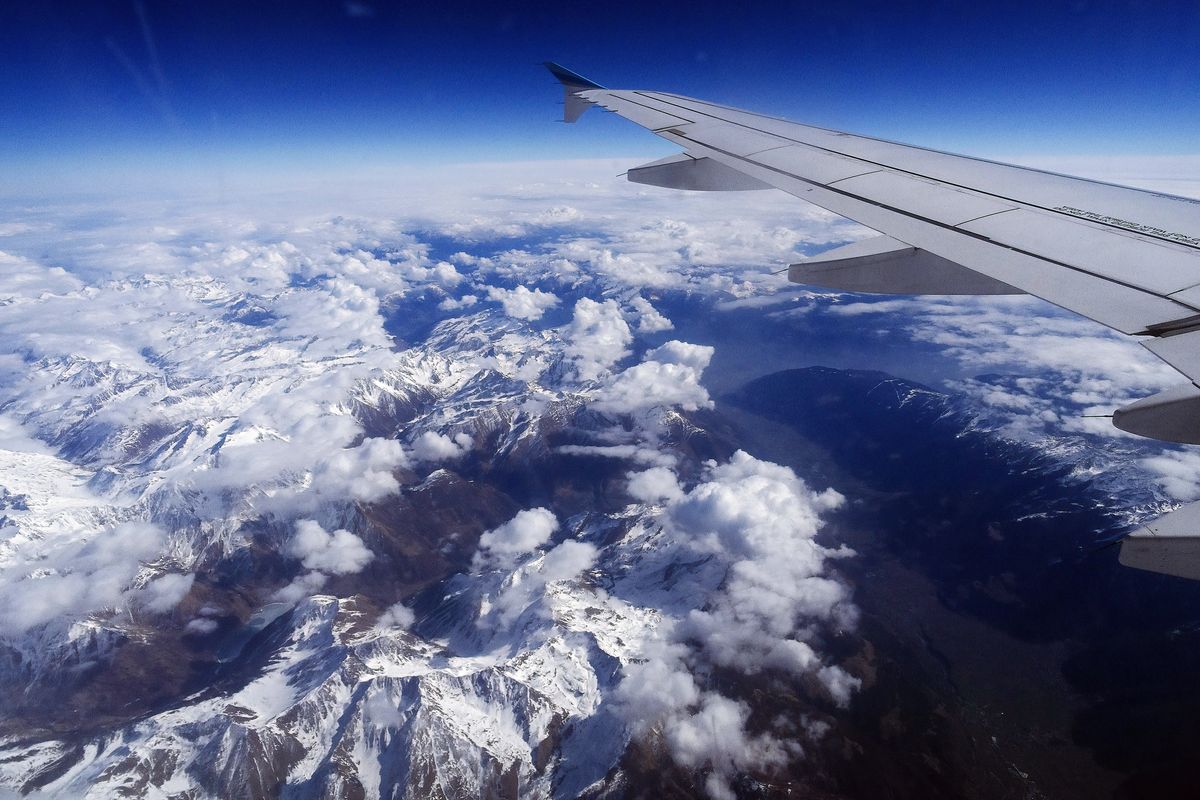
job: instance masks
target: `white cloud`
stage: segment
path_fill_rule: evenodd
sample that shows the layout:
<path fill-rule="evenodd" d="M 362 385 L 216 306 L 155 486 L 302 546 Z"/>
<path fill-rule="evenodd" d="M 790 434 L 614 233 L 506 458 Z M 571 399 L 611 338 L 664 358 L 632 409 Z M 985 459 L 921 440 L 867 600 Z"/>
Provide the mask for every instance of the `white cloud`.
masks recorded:
<path fill-rule="evenodd" d="M 296 523 L 294 536 L 289 540 L 286 550 L 287 554 L 300 560 L 305 568 L 333 575 L 339 575 L 359 572 L 374 556 L 358 536 L 344 529 L 328 532 L 316 521 L 304 519 Z"/>
<path fill-rule="evenodd" d="M 412 444 L 412 454 L 418 461 L 429 462 L 435 462 L 461 459 L 473 448 L 474 444 L 472 437 L 465 433 L 458 433 L 452 438 L 447 435 L 429 431 L 421 434 Z"/>
<path fill-rule="evenodd" d="M 348 497 L 365 502 L 376 502 L 398 490 L 400 485 L 393 474 L 395 470 L 409 466 L 409 458 L 398 441 L 380 438 L 365 439 L 357 447 L 338 450 L 317 463 L 313 469 L 309 490 L 317 495 L 331 495 L 336 498 Z"/>
<path fill-rule="evenodd" d="M 658 361 L 663 363 L 687 366 L 699 371 L 704 370 L 708 366 L 715 351 L 711 346 L 691 344 L 677 340 L 672 340 L 647 353 L 646 360 Z"/>
<path fill-rule="evenodd" d="M 635 311 L 637 316 L 637 331 L 644 334 L 655 333 L 670 330 L 674 327 L 673 323 L 642 296 L 638 295 L 629 303 Z"/>
<path fill-rule="evenodd" d="M 664 467 L 654 467 L 644 471 L 627 473 L 627 490 L 634 498 L 647 503 L 656 503 L 660 501 L 673 501 L 682 498 L 683 492 L 673 471 Z"/>
<path fill-rule="evenodd" d="M 186 574 L 170 573 L 156 579 L 144 588 L 142 598 L 142 604 L 148 610 L 155 613 L 165 613 L 176 607 L 188 593 L 191 589 L 195 578 L 194 574 Z"/>
<path fill-rule="evenodd" d="M 601 411 L 630 414 L 656 407 L 677 407 L 687 411 L 713 407 L 708 393 L 700 383 L 702 373 L 712 356 L 715 348 L 676 341 L 672 341 L 648 353 L 644 362 L 621 372 L 596 392 L 593 407 Z"/>
<path fill-rule="evenodd" d="M 524 568 L 505 584 L 493 603 L 498 616 L 498 625 L 508 627 L 521 615 L 544 598 L 546 587 L 553 583 L 572 580 L 594 565 L 598 554 L 597 548 L 588 543 L 568 540 L 547 551 L 542 558 Z M 480 624 L 488 618 L 481 617 Z"/>
<path fill-rule="evenodd" d="M 597 556 L 597 549 L 592 544 L 569 540 L 560 544 L 548 552 L 543 558 L 540 573 L 549 582 L 572 579 L 593 566 Z"/>
<path fill-rule="evenodd" d="M 535 215 L 532 219 L 535 223 L 541 225 L 560 225 L 576 221 L 582 216 L 579 210 L 570 206 L 556 206 Z"/>
<path fill-rule="evenodd" d="M 572 455 L 589 456 L 630 460 L 637 463 L 669 466 L 675 464 L 676 458 L 669 453 L 662 452 L 652 447 L 634 444 L 617 444 L 615 445 L 564 445 L 556 448 L 555 452 Z"/>
<path fill-rule="evenodd" d="M 537 289 L 531 290 L 524 286 L 518 286 L 512 289 L 506 289 L 491 286 L 487 288 L 487 299 L 500 302 L 506 315 L 519 319 L 532 321 L 540 319 L 544 315 L 545 311 L 559 304 L 559 298 L 554 294 Z"/>
<path fill-rule="evenodd" d="M 1160 455 L 1143 459 L 1141 463 L 1155 478 L 1169 498 L 1176 501 L 1185 502 L 1200 500 L 1200 454 L 1192 450 L 1168 450 Z"/>
<path fill-rule="evenodd" d="M 574 360 L 575 368 L 580 379 L 586 381 L 596 380 L 615 363 L 630 354 L 629 347 L 632 341 L 632 334 L 616 302 L 612 300 L 598 302 L 589 298 L 581 298 L 575 305 L 573 318 L 565 333 L 568 343 L 565 353 Z"/>
<path fill-rule="evenodd" d="M 397 602 L 384 611 L 377 622 L 377 626 L 385 628 L 394 627 L 407 630 L 413 625 L 416 619 L 414 611 L 403 603 Z"/>
<path fill-rule="evenodd" d="M 725 582 L 698 607 L 664 623 L 645 648 L 644 660 L 627 665 L 617 694 L 620 710 L 637 732 L 660 728 L 676 761 L 690 769 L 710 768 L 709 792 L 728 797 L 730 778 L 740 770 L 780 763 L 786 758 L 782 743 L 767 735 L 750 733 L 748 707 L 698 686 L 693 675 L 695 662 L 718 665 L 750 676 L 767 670 L 814 675 L 835 705 L 846 706 L 860 681 L 836 665 L 826 663 L 814 647 L 824 626 L 836 630 L 852 628 L 858 617 L 847 586 L 828 572 L 828 560 L 852 554 L 848 550 L 827 548 L 814 541 L 823 524 L 822 515 L 842 505 L 842 496 L 831 490 L 814 492 L 788 468 L 753 458 L 740 450 L 725 464 L 710 463 L 703 481 L 685 493 L 669 470 L 650 470 L 630 475 L 630 492 L 644 499 L 665 501 L 663 524 L 679 546 L 705 553 L 725 565 Z"/>
<path fill-rule="evenodd" d="M 162 547 L 165 533 L 159 526 L 133 520 L 96 533 L 86 541 L 62 544 L 53 539 L 29 542 L 0 572 L 0 634 L 15 635 L 62 617 L 73 618 L 120 607 L 140 593 L 132 585 L 143 563 L 155 557 Z"/>
<path fill-rule="evenodd" d="M 458 298 L 447 298 L 439 303 L 438 308 L 444 311 L 452 311 L 471 307 L 475 305 L 479 302 L 478 296 L 471 294 L 466 294 Z"/>
<path fill-rule="evenodd" d="M 195 618 L 187 623 L 185 627 L 185 631 L 190 634 L 201 635 L 201 636 L 209 634 L 215 631 L 219 626 L 217 622 L 213 620 L 205 618 Z"/>
<path fill-rule="evenodd" d="M 476 567 L 488 565 L 511 566 L 522 556 L 532 553 L 547 542 L 560 525 L 554 513 L 544 508 L 521 510 L 514 518 L 494 529 L 485 532 L 479 539 L 479 551 L 476 555 Z"/>
<path fill-rule="evenodd" d="M 729 783 L 730 776 L 747 769 L 783 765 L 787 759 L 786 751 L 779 741 L 768 735 L 751 736 L 745 733 L 751 710 L 745 703 L 732 701 L 718 694 L 709 692 L 704 694 L 696 711 L 679 716 L 665 733 L 673 756 L 678 763 L 695 770 L 707 767 L 712 768 L 704 787 L 713 800 L 733 800 L 736 796 Z"/>
<path fill-rule="evenodd" d="M 328 577 L 324 572 L 312 571 L 300 575 L 294 579 L 287 585 L 271 595 L 272 602 L 278 602 L 292 605 L 318 592 L 328 582 Z"/>

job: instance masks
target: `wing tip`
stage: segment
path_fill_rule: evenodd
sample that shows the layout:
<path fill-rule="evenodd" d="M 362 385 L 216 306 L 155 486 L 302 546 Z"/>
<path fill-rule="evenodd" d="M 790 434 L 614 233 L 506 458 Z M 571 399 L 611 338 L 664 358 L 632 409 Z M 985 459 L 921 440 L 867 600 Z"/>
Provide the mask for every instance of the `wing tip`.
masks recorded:
<path fill-rule="evenodd" d="M 560 83 L 570 91 L 577 91 L 593 89 L 603 89 L 604 87 L 553 61 L 546 61 L 542 63 Z"/>

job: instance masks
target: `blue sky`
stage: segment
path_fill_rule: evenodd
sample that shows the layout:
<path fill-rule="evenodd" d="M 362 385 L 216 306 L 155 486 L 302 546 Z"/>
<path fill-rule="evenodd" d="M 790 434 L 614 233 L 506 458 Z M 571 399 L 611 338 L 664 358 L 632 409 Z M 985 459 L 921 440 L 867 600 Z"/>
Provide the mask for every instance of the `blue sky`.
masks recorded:
<path fill-rule="evenodd" d="M 1200 6 L 1194 3 L 1104 2 L 997 4 L 994 9 L 953 2 L 900 3 L 496 3 L 246 2 L 234 4 L 169 0 L 162 2 L 5 4 L 0 15 L 0 167 L 35 184 L 38 175 L 99 168 L 164 171 L 213 162 L 304 170 L 348 164 L 442 163 L 655 153 L 664 146 L 627 122 L 594 112 L 573 128 L 554 123 L 560 93 L 537 63 L 551 58 L 611 87 L 664 89 L 847 130 L 984 155 L 1011 154 L 1194 153 L 1199 120 Z"/>

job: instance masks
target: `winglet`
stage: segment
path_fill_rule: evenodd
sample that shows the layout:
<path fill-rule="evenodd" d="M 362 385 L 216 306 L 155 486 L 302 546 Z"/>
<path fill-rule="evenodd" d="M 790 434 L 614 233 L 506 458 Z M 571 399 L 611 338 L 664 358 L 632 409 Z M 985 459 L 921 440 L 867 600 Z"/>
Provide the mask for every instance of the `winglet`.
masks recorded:
<path fill-rule="evenodd" d="M 564 87 L 564 122 L 574 123 L 592 104 L 578 93 L 592 90 L 605 88 L 556 63 L 547 61 L 544 65 Z"/>
<path fill-rule="evenodd" d="M 547 61 L 543 64 L 564 86 L 574 91 L 578 91 L 590 89 L 603 89 L 604 87 L 583 77 L 580 75 L 554 62 Z"/>

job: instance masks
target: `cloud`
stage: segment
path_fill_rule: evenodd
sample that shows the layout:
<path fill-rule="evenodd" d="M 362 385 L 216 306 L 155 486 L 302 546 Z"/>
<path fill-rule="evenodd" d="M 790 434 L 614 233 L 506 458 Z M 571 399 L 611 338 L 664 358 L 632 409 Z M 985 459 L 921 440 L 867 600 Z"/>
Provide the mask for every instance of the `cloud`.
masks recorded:
<path fill-rule="evenodd" d="M 298 576 L 287 585 L 271 595 L 271 601 L 292 605 L 318 592 L 328 582 L 328 577 L 324 572 L 312 571 Z"/>
<path fill-rule="evenodd" d="M 650 446 L 634 444 L 618 444 L 614 445 L 565 445 L 555 448 L 555 452 L 564 454 L 630 460 L 637 463 L 669 466 L 675 464 L 676 458 L 669 453 L 662 452 Z"/>
<path fill-rule="evenodd" d="M 132 586 L 143 562 L 153 559 L 161 549 L 166 534 L 158 525 L 132 520 L 96 533 L 86 541 L 62 543 L 54 539 L 28 543 L 14 554 L 0 573 L 0 634 L 15 635 L 62 617 L 73 618 L 118 608 L 141 593 Z M 163 602 L 169 597 L 171 586 L 163 587 Z"/>
<path fill-rule="evenodd" d="M 1176 501 L 1189 502 L 1200 500 L 1200 453 L 1190 450 L 1169 450 L 1160 455 L 1142 459 L 1141 465 L 1151 473 L 1169 498 Z"/>
<path fill-rule="evenodd" d="M 523 567 L 513 579 L 505 583 L 494 601 L 494 608 L 498 616 L 497 623 L 503 627 L 508 627 L 532 606 L 543 600 L 547 586 L 553 583 L 572 580 L 595 564 L 598 552 L 595 546 L 589 543 L 568 540 L 547 551 L 540 559 Z"/>
<path fill-rule="evenodd" d="M 665 734 L 673 756 L 678 763 L 695 770 L 709 766 L 711 772 L 705 783 L 706 790 L 713 800 L 733 800 L 736 796 L 729 784 L 729 777 L 748 768 L 761 768 L 786 764 L 787 753 L 779 741 L 768 735 L 750 736 L 746 732 L 751 709 L 744 703 L 733 701 L 711 692 L 703 695 L 696 711 L 680 716 Z"/>
<path fill-rule="evenodd" d="M 828 572 L 828 561 L 853 554 L 845 548 L 830 549 L 815 541 L 826 513 L 840 507 L 844 498 L 833 490 L 814 492 L 789 469 L 738 451 L 725 465 L 710 462 L 703 480 L 685 493 L 670 470 L 654 469 L 628 475 L 631 496 L 663 502 L 662 523 L 678 546 L 708 555 L 724 566 L 725 581 L 703 603 L 664 622 L 644 650 L 643 659 L 627 665 L 617 693 L 618 707 L 636 732 L 661 730 L 675 760 L 686 767 L 711 769 L 708 790 L 716 796 L 732 796 L 729 781 L 739 770 L 782 763 L 786 756 L 784 745 L 767 734 L 751 733 L 748 707 L 699 686 L 694 676 L 697 665 L 710 664 L 753 676 L 767 670 L 814 677 L 835 705 L 846 706 L 860 681 L 835 664 L 828 664 L 815 649 L 824 626 L 836 631 L 854 628 L 858 614 L 846 585 Z"/>
<path fill-rule="evenodd" d="M 479 302 L 478 296 L 471 294 L 466 294 L 458 298 L 447 298 L 439 303 L 438 308 L 444 311 L 452 311 L 471 307 L 475 305 Z"/>
<path fill-rule="evenodd" d="M 639 295 L 632 300 L 630 305 L 637 313 L 637 331 L 644 334 L 660 332 L 670 330 L 674 327 L 673 323 L 653 306 L 649 301 Z"/>
<path fill-rule="evenodd" d="M 428 431 L 421 434 L 413 443 L 411 448 L 413 456 L 419 461 L 428 462 L 436 462 L 460 459 L 473 448 L 474 444 L 472 437 L 465 433 L 458 433 L 452 438 L 447 435 Z"/>
<path fill-rule="evenodd" d="M 348 497 L 365 502 L 376 502 L 399 490 L 399 484 L 392 472 L 410 465 L 409 458 L 398 441 L 381 438 L 364 439 L 357 447 L 338 450 L 320 461 L 314 466 L 309 491 L 318 495 L 331 495 L 335 497 Z"/>
<path fill-rule="evenodd" d="M 655 467 L 644 471 L 627 473 L 627 491 L 634 498 L 647 503 L 656 503 L 660 501 L 674 501 L 682 498 L 683 492 L 673 471 L 664 467 Z"/>
<path fill-rule="evenodd" d="M 511 566 L 521 557 L 531 553 L 546 543 L 559 526 L 557 518 L 550 510 L 543 508 L 521 510 L 514 518 L 494 529 L 485 532 L 479 539 L 479 550 L 475 558 L 476 568 L 487 566 Z"/>
<path fill-rule="evenodd" d="M 648 353 L 645 361 L 620 373 L 596 392 L 592 405 L 596 410 L 621 414 L 632 414 L 656 407 L 676 407 L 688 411 L 712 407 L 713 403 L 700 381 L 702 373 L 713 355 L 714 348 L 677 341 L 672 341 Z"/>
<path fill-rule="evenodd" d="M 545 311 L 559 304 L 559 298 L 554 294 L 537 289 L 531 290 L 524 286 L 518 286 L 513 289 L 506 289 L 491 286 L 487 288 L 487 299 L 500 302 L 506 315 L 519 319 L 531 321 L 538 320 L 544 315 Z"/>
<path fill-rule="evenodd" d="M 542 561 L 540 572 L 547 582 L 551 582 L 571 579 L 593 566 L 597 555 L 597 549 L 592 544 L 569 540 L 548 551 Z"/>
<path fill-rule="evenodd" d="M 574 222 L 580 219 L 581 215 L 579 210 L 570 206 L 556 206 L 533 216 L 532 221 L 536 224 L 546 226 L 562 225 L 568 223 Z"/>
<path fill-rule="evenodd" d="M 614 364 L 630 354 L 629 346 L 633 337 L 617 303 L 611 299 L 600 302 L 584 297 L 576 302 L 573 319 L 564 333 L 567 340 L 566 354 L 573 359 L 579 380 L 592 381 L 598 378 Z"/>
<path fill-rule="evenodd" d="M 413 610 L 401 602 L 397 602 L 384 611 L 377 622 L 377 627 L 409 629 L 414 623 L 416 618 Z"/>
<path fill-rule="evenodd" d="M 217 622 L 213 620 L 205 618 L 195 618 L 187 623 L 185 627 L 185 632 L 191 634 L 203 636 L 213 632 L 220 626 Z"/>
<path fill-rule="evenodd" d="M 373 554 L 365 546 L 360 537 L 344 529 L 328 532 L 318 523 L 312 520 L 303 519 L 296 522 L 295 531 L 286 548 L 286 554 L 300 560 L 305 568 L 333 575 L 352 574 L 360 571 L 373 559 Z"/>
<path fill-rule="evenodd" d="M 669 364 L 687 366 L 701 372 L 708 366 L 715 351 L 711 346 L 691 344 L 677 340 L 671 340 L 647 354 L 646 359 Z"/>
<path fill-rule="evenodd" d="M 190 591 L 195 579 L 195 574 L 181 574 L 174 573 L 164 575 L 147 585 L 143 591 L 141 600 L 144 607 L 154 613 L 165 613 L 175 608 Z"/>

